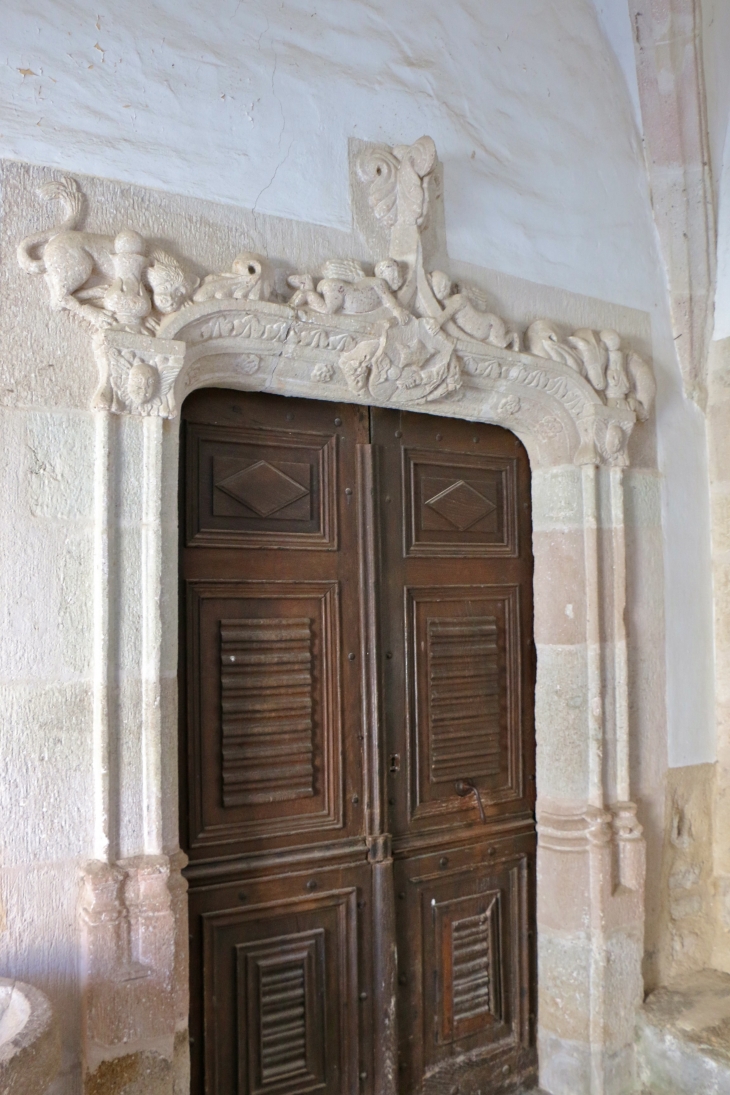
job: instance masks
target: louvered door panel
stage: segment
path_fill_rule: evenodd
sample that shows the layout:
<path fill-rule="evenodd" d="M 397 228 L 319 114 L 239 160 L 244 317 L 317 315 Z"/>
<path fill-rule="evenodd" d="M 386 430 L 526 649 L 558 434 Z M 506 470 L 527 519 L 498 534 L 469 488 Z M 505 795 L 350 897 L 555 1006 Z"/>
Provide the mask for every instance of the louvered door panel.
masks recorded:
<path fill-rule="evenodd" d="M 192 972 L 191 989 L 203 1004 L 199 1029 L 205 1064 L 205 1095 L 303 1095 L 314 1092 L 324 1095 L 355 1095 L 358 1089 L 358 1054 L 360 1047 L 359 986 L 363 984 L 361 950 L 367 947 L 369 928 L 361 910 L 367 908 L 370 895 L 367 865 L 306 873 L 288 872 L 191 890 L 192 931 L 203 960 Z"/>
<path fill-rule="evenodd" d="M 399 941 L 400 983 L 399 1012 L 403 1090 L 433 1095 L 458 1086 L 462 1092 L 491 1092 L 532 1074 L 535 1054 L 531 1047 L 530 996 L 523 989 L 529 981 L 530 943 L 524 928 L 524 918 L 534 895 L 534 841 L 529 837 L 503 839 L 400 859 L 396 869 L 399 913 L 406 928 Z"/>
<path fill-rule="evenodd" d="M 223 807 L 233 807 L 256 803 L 267 803 L 313 796 L 315 792 L 314 752 L 315 678 L 313 622 L 309 617 L 293 618 L 221 620 L 221 684 L 222 776 Z"/>
<path fill-rule="evenodd" d="M 192 851 L 279 835 L 283 840 L 343 828 L 342 774 L 343 734 L 339 689 L 341 675 L 340 626 L 340 589 L 338 583 L 242 581 L 190 581 L 188 588 L 190 631 L 194 638 L 194 687 L 189 721 L 197 794 L 191 805 Z"/>
<path fill-rule="evenodd" d="M 450 816 L 470 823 L 478 816 L 473 795 L 469 810 L 455 788 L 465 780 L 478 787 L 483 803 L 490 806 L 519 798 L 523 791 L 519 669 L 520 651 L 519 587 L 476 586 L 444 585 L 406 589 L 406 641 L 413 673 L 409 681 L 407 702 L 408 748 L 412 760 L 407 808 L 411 825 L 423 826 L 446 822 Z"/>
<path fill-rule="evenodd" d="M 430 778 L 435 783 L 452 781 L 465 775 L 464 766 L 468 762 L 470 776 L 492 776 L 500 771 L 500 684 L 497 618 L 492 615 L 467 619 L 427 618 L 426 665 L 428 677 L 428 726 Z"/>

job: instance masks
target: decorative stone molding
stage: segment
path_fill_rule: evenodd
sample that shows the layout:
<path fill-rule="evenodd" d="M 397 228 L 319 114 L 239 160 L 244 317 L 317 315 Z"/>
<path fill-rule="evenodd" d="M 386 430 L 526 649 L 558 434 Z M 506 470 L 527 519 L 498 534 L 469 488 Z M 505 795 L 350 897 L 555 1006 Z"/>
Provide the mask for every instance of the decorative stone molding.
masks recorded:
<path fill-rule="evenodd" d="M 267 258 L 247 251 L 235 258 L 230 271 L 208 274 L 199 284 L 172 255 L 149 246 L 129 227 L 112 236 L 82 232 L 83 196 L 71 177 L 43 188 L 43 197 L 62 203 L 67 215 L 59 226 L 25 238 L 17 249 L 20 265 L 31 274 L 44 274 L 54 310 L 68 310 L 91 328 L 100 378 L 94 406 L 118 413 L 174 418 L 187 391 L 211 382 L 276 390 L 284 376 L 289 393 L 381 405 L 420 407 L 440 413 L 486 418 L 520 431 L 522 425 L 554 451 L 554 461 L 626 466 L 626 445 L 637 418 L 645 421 L 653 405 L 655 385 L 651 367 L 622 342 L 617 331 L 581 329 L 567 335 L 549 320 L 537 320 L 521 335 L 491 310 L 487 295 L 474 287 L 454 285 L 446 272 L 424 268 L 420 238 L 428 219 L 430 180 L 437 161 L 433 140 L 424 136 L 410 146 L 368 148 L 356 164 L 375 218 L 390 231 L 389 257 L 377 263 L 370 274 L 354 259 L 330 259 L 320 274 L 293 272 L 287 277 L 289 296 L 275 292 Z"/>

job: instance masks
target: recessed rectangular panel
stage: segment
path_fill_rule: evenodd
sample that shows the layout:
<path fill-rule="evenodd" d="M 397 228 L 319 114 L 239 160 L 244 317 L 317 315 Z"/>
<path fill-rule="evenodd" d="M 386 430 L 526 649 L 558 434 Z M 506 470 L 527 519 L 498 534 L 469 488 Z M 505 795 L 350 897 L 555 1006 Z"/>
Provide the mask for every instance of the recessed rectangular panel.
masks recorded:
<path fill-rule="evenodd" d="M 410 781 L 410 814 L 414 821 L 442 823 L 446 814 L 451 823 L 456 812 L 465 823 L 479 820 L 476 793 L 463 795 L 465 782 L 477 788 L 485 807 L 520 794 L 520 661 L 518 588 L 507 586 L 436 586 L 406 591 L 406 631 L 409 660 L 412 670 L 409 681 L 408 714 L 411 764 Z"/>
<path fill-rule="evenodd" d="M 442 1042 L 454 1042 L 476 1033 L 502 1020 L 500 972 L 500 931 L 499 922 L 500 894 L 498 890 L 468 896 L 437 901 L 434 906 L 436 921 L 436 938 L 443 961 L 440 1016 Z"/>
<path fill-rule="evenodd" d="M 324 1034 L 324 977 L 326 965 L 324 928 L 318 928 L 292 935 L 236 945 L 240 1036 L 246 1041 L 247 1076 L 242 1079 L 251 1095 L 265 1095 L 268 1091 L 283 1095 L 325 1086 Z"/>
<path fill-rule="evenodd" d="M 211 1095 L 282 1095 L 338 1095 L 351 1090 L 357 1065 L 357 933 L 356 888 L 343 889 L 202 913 L 205 1068 L 205 1090 Z"/>
<path fill-rule="evenodd" d="M 188 582 L 189 624 L 191 637 L 189 676 L 192 686 L 189 701 L 191 809 L 191 849 L 266 836 L 293 834 L 340 827 L 342 820 L 342 732 L 340 702 L 339 586 L 337 582 L 229 581 Z"/>
<path fill-rule="evenodd" d="M 518 555 L 516 506 L 517 498 L 516 461 L 506 457 L 473 455 L 445 452 L 434 453 L 403 449 L 404 548 L 406 556 L 514 556 Z"/>
<path fill-rule="evenodd" d="M 435 1093 L 444 1090 L 491 1091 L 493 1083 L 499 1091 L 506 1075 L 516 1082 L 521 1071 L 532 1067 L 535 1052 L 529 1049 L 531 997 L 528 894 L 534 839 L 530 836 L 519 850 L 510 840 L 494 846 L 481 844 L 445 850 L 397 861 L 395 883 L 402 899 L 395 904 L 398 917 L 399 1022 L 402 1050 L 402 1090 Z"/>
<path fill-rule="evenodd" d="M 234 430 L 228 427 L 188 423 L 186 438 L 189 489 L 186 522 L 187 546 L 263 547 L 335 550 L 337 546 L 335 493 L 336 477 L 336 438 L 332 436 L 240 427 Z"/>

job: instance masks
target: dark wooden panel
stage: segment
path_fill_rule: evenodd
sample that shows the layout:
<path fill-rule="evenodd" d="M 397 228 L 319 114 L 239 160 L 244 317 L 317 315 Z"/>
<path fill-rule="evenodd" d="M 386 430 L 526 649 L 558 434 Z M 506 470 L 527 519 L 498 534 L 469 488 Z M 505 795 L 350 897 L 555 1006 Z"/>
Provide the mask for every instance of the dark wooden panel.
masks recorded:
<path fill-rule="evenodd" d="M 341 667 L 339 631 L 339 589 L 336 583 L 219 580 L 189 583 L 189 700 L 188 723 L 191 752 L 191 849 L 230 844 L 246 838 L 284 836 L 343 828 L 341 775 L 343 735 L 339 698 Z"/>
<path fill-rule="evenodd" d="M 457 785 L 465 781 L 478 788 L 484 808 L 522 795 L 521 689 L 519 587 L 435 585 L 426 589 L 406 589 L 406 636 L 409 671 L 407 722 L 410 729 L 408 749 L 411 762 L 409 819 L 413 822 L 444 820 L 448 814 L 454 822 L 472 823 L 479 818 L 475 797 L 459 795 Z"/>
<path fill-rule="evenodd" d="M 534 1078 L 534 772 L 531 530 L 528 457 L 518 440 L 504 430 L 420 414 L 372 411 L 370 446 L 363 408 L 211 390 L 194 394 L 183 407 L 182 640 L 181 804 L 190 879 L 192 1095 L 302 1095 L 306 1092 L 402 1095 L 491 1095 Z M 396 1009 L 400 1033 L 399 1080 L 394 1080 Z"/>
<path fill-rule="evenodd" d="M 242 548 L 271 547 L 304 550 L 337 550 L 336 462 L 336 438 L 309 432 L 238 428 L 191 422 L 186 433 L 188 500 L 186 512 L 187 545 L 232 546 Z"/>
<path fill-rule="evenodd" d="M 363 675 L 368 655 L 361 611 L 359 518 L 364 509 L 356 448 L 368 442 L 367 413 L 361 408 L 210 389 L 195 393 L 184 403 L 181 463 L 181 786 L 182 842 L 189 855 L 191 1091 L 194 1095 L 369 1095 L 372 1071 L 372 910 L 365 833 L 368 799 L 364 784 Z"/>
<path fill-rule="evenodd" d="M 498 657 L 498 624 L 496 616 L 458 617 L 430 617 L 426 619 L 426 660 L 428 688 L 427 708 L 428 712 L 430 778 L 433 783 L 451 782 L 455 777 L 498 774 L 500 766 L 500 680 Z"/>
<path fill-rule="evenodd" d="M 409 843 L 415 848 L 428 839 L 477 839 L 483 811 L 487 824 L 503 824 L 505 816 L 531 818 L 534 802 L 534 645 L 532 641 L 532 574 L 529 461 L 519 440 L 501 428 L 416 414 L 372 409 L 372 434 L 378 461 L 382 587 L 379 607 L 388 767 L 389 824 L 396 850 Z"/>
<path fill-rule="evenodd" d="M 356 884 L 329 890 L 322 878 L 322 892 L 308 892 L 311 876 L 294 876 L 247 884 L 243 897 L 224 888 L 191 890 L 191 927 L 200 934 L 201 950 L 193 949 L 193 984 L 200 984 L 203 1003 L 202 1026 L 194 1031 L 203 1044 L 195 1044 L 195 1075 L 199 1090 L 204 1069 L 206 1095 L 227 1095 L 234 1090 L 243 1095 L 300 1095 L 312 1091 L 330 1095 L 357 1090 L 359 1062 L 358 894 L 363 892 Z"/>
<path fill-rule="evenodd" d="M 399 1090 L 424 1095 L 490 1095 L 530 1083 L 535 1077 L 534 1018 L 535 990 L 531 935 L 534 930 L 534 653 L 532 641 L 532 574 L 529 465 L 522 443 L 503 429 L 414 414 L 372 410 L 372 435 L 379 462 L 382 571 L 382 591 L 379 603 L 388 766 L 388 802 L 395 861 L 398 966 Z"/>
<path fill-rule="evenodd" d="M 531 914 L 534 861 L 534 835 L 505 841 L 402 859 L 396 863 L 397 913 L 400 940 L 398 954 L 399 985 L 400 1069 L 402 1091 L 442 1092 L 458 1085 L 461 1093 L 500 1091 L 506 1083 L 527 1082 L 534 1077 L 536 1060 L 532 1042 L 530 1011 L 534 973 Z"/>
<path fill-rule="evenodd" d="M 487 453 L 432 452 L 403 448 L 404 469 L 403 522 L 406 554 L 414 556 L 516 556 L 519 551 L 518 536 L 519 520 L 517 512 L 517 463 L 514 458 Z"/>
<path fill-rule="evenodd" d="M 325 1085 L 324 1036 L 324 1002 L 326 965 L 324 928 L 236 945 L 239 1019 L 239 1045 L 245 1046 L 246 1067 L 239 1068 L 239 1088 L 256 1094 L 268 1091 L 297 1092 Z"/>
<path fill-rule="evenodd" d="M 436 921 L 435 942 L 442 964 L 440 1012 L 441 1020 L 440 1042 L 444 1044 L 461 1040 L 503 1020 L 501 1005 L 501 965 L 502 951 L 500 890 L 446 899 L 434 905 Z"/>

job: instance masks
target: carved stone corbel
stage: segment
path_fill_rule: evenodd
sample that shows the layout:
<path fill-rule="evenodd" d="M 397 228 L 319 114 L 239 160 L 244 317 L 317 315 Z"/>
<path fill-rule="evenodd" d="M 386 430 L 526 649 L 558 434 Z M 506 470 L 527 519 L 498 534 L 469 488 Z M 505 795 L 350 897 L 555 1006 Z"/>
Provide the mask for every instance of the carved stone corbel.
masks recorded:
<path fill-rule="evenodd" d="M 100 383 L 94 398 L 94 407 L 114 412 L 169 418 L 175 417 L 178 411 L 175 399 L 175 382 L 185 362 L 186 344 L 182 342 L 140 335 L 117 330 L 105 330 L 94 335 L 94 352 L 100 372 Z"/>

